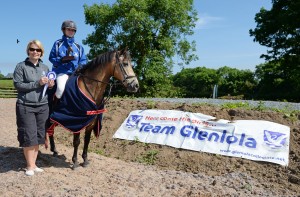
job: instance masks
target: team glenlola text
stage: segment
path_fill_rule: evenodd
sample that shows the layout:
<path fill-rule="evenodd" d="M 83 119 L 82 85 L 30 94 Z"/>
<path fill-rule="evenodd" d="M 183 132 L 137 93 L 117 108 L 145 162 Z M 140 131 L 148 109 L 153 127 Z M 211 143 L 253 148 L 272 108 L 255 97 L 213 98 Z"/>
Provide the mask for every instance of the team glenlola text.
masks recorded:
<path fill-rule="evenodd" d="M 239 137 L 232 135 L 228 135 L 228 132 L 225 130 L 222 131 L 222 133 L 213 132 L 213 131 L 209 133 L 207 131 L 199 130 L 197 126 L 185 125 L 184 126 L 180 128 L 180 134 L 184 137 L 190 137 L 194 139 L 204 140 L 213 141 L 215 142 L 232 144 L 237 143 L 241 146 L 245 146 L 249 148 L 256 148 L 256 140 L 253 138 L 246 138 L 246 136 L 243 132 Z M 146 132 L 159 133 L 171 135 L 176 131 L 176 127 L 174 126 L 155 126 L 149 123 L 145 123 L 141 122 L 140 124 L 141 126 L 139 130 L 141 132 Z"/>
<path fill-rule="evenodd" d="M 218 133 L 217 132 L 213 132 L 207 133 L 209 132 L 201 130 L 196 126 L 186 125 L 182 127 L 181 126 L 180 133 L 183 137 L 190 137 L 194 139 L 205 140 L 223 143 L 225 142 L 229 144 L 232 144 L 237 143 L 241 146 L 245 146 L 249 148 L 256 148 L 256 140 L 253 138 L 245 138 L 246 136 L 244 133 L 239 136 L 241 137 L 239 137 L 232 135 L 228 135 L 228 131 L 224 130 Z M 174 134 L 176 127 L 174 126 L 155 126 L 149 123 L 144 123 L 140 122 L 141 126 L 139 130 L 141 132 L 150 132 L 155 133 Z M 145 120 L 152 120 L 175 121 L 184 121 L 189 122 L 195 124 L 199 124 L 207 126 L 215 126 L 211 124 L 213 123 L 205 122 L 207 121 L 196 120 L 184 117 L 177 118 L 163 117 L 157 117 L 147 116 L 146 115 Z"/>

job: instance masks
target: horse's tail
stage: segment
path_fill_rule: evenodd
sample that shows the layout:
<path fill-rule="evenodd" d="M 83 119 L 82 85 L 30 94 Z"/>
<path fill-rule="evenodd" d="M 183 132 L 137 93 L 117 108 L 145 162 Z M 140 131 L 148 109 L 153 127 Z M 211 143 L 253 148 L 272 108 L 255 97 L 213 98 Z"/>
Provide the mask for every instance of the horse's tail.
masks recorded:
<path fill-rule="evenodd" d="M 96 118 L 97 118 L 96 123 L 93 129 L 94 134 L 96 137 L 97 138 L 99 137 L 101 129 L 102 129 L 102 122 L 103 116 L 103 112 L 106 112 L 106 109 L 103 109 L 103 111 L 100 115 L 99 113 Z"/>
<path fill-rule="evenodd" d="M 96 124 L 93 129 L 94 134 L 96 137 L 97 139 L 99 137 L 101 129 L 102 129 L 102 122 L 98 119 Z"/>

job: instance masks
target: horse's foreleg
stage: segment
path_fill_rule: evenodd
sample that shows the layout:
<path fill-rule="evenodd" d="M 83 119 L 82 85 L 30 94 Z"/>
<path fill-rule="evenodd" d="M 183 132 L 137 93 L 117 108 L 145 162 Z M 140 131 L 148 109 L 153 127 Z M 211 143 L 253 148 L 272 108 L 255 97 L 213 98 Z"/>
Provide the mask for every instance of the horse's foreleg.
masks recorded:
<path fill-rule="evenodd" d="M 74 134 L 73 137 L 73 144 L 74 150 L 72 159 L 73 163 L 72 169 L 75 170 L 75 168 L 77 168 L 79 166 L 77 158 L 79 143 L 80 145 L 80 133 L 76 133 L 78 134 Z"/>
<path fill-rule="evenodd" d="M 84 141 L 84 145 L 82 157 L 84 161 L 83 163 L 83 167 L 87 167 L 89 163 L 87 158 L 88 148 L 90 141 L 91 133 L 91 129 L 90 131 L 86 131 L 85 134 Z"/>

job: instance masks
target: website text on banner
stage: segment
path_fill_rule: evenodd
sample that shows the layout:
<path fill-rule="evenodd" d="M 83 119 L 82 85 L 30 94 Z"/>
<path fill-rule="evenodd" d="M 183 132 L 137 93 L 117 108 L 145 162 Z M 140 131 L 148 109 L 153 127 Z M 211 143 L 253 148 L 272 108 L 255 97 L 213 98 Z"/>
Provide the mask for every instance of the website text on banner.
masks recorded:
<path fill-rule="evenodd" d="M 286 166 L 288 165 L 289 151 L 290 127 L 273 122 L 258 120 L 239 120 L 232 122 L 228 120 L 214 120 L 214 117 L 199 113 L 194 113 L 172 110 L 136 110 L 131 112 L 116 132 L 113 137 L 121 139 L 133 140 L 137 139 L 142 142 L 166 145 L 173 147 L 218 154 L 222 155 L 245 158 L 251 160 L 271 162 Z"/>

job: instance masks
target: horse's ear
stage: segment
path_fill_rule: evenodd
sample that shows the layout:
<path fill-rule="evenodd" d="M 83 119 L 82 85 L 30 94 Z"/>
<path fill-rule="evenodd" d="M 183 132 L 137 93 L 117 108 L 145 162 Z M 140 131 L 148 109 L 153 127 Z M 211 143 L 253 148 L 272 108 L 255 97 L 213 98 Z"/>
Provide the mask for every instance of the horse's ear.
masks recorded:
<path fill-rule="evenodd" d="M 123 54 L 123 55 L 127 53 L 127 51 L 128 47 L 126 46 L 125 48 L 120 50 L 120 55 Z"/>

